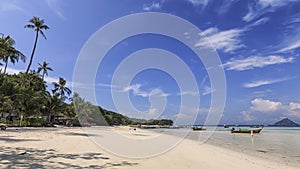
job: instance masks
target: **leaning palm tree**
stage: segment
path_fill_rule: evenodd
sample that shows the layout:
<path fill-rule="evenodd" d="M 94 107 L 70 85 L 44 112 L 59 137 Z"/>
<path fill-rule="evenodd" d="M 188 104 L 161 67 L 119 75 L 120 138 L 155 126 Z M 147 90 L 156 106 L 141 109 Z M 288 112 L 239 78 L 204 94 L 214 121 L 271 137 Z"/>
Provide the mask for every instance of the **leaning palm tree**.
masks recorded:
<path fill-rule="evenodd" d="M 45 60 L 41 65 L 39 62 L 39 66 L 37 72 L 38 73 L 40 73 L 42 70 L 42 78 L 43 82 L 44 80 L 45 75 L 48 76 L 48 71 L 52 71 L 54 70 L 50 67 L 48 67 L 49 63 L 48 64 Z"/>
<path fill-rule="evenodd" d="M 5 36 L 3 35 L 1 39 L 1 53 L 0 51 L 1 59 L 4 61 L 5 65 L 3 73 L 4 75 L 6 72 L 6 71 L 8 64 L 9 59 L 10 61 L 10 62 L 14 64 L 19 61 L 20 58 L 24 63 L 26 59 L 26 57 L 22 53 L 13 47 L 13 46 L 15 43 L 15 41 L 9 36 Z"/>
<path fill-rule="evenodd" d="M 59 78 L 58 84 L 57 82 L 53 82 L 54 88 L 52 91 L 54 95 L 56 95 L 60 96 L 61 99 L 64 100 L 66 99 L 66 94 L 69 95 L 71 94 L 71 90 L 67 87 L 66 86 L 66 82 L 67 84 L 66 80 L 60 77 Z"/>
<path fill-rule="evenodd" d="M 44 20 L 34 16 L 33 18 L 29 20 L 30 24 L 24 26 L 25 28 L 29 28 L 34 29 L 35 33 L 35 39 L 33 48 L 30 59 L 28 66 L 26 70 L 23 82 L 23 85 L 26 81 L 26 79 L 32 63 L 34 55 L 36 48 L 37 43 L 39 34 L 40 34 L 46 39 L 47 39 L 43 31 L 41 30 L 46 30 L 50 28 L 48 26 L 44 24 Z"/>

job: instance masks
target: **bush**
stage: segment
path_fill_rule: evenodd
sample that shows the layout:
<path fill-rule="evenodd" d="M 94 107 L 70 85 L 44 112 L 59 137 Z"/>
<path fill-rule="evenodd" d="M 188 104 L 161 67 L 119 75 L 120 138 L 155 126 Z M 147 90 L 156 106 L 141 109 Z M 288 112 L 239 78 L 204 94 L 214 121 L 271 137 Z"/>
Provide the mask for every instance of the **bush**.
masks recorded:
<path fill-rule="evenodd" d="M 47 121 L 43 118 L 37 117 L 33 117 L 35 118 L 28 118 L 24 120 L 24 123 L 28 125 L 24 125 L 26 126 L 37 127 L 45 126 L 46 122 Z M 23 123 L 21 124 L 23 125 Z"/>

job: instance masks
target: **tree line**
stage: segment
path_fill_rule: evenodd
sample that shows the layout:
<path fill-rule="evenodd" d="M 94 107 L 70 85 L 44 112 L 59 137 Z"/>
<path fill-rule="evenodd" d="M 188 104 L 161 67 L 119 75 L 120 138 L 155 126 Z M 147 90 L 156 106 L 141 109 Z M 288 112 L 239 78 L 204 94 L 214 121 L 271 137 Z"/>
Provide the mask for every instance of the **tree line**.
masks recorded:
<path fill-rule="evenodd" d="M 9 63 L 15 64 L 21 61 L 26 62 L 27 58 L 26 55 L 14 47 L 16 42 L 11 36 L 1 33 L 0 44 L 0 64 L 2 65 L 2 69 L 0 69 L 0 118 L 5 116 L 5 123 L 20 123 L 24 126 L 38 126 L 51 125 L 55 123 L 62 123 L 65 125 L 80 125 L 85 124 L 108 125 L 120 124 L 124 125 L 133 124 L 137 124 L 136 120 L 127 117 L 117 113 L 103 109 L 99 106 L 94 105 L 83 98 L 80 97 L 78 93 L 74 93 L 71 97 L 72 92 L 67 86 L 67 81 L 60 76 L 57 82 L 53 82 L 51 86 L 47 86 L 45 79 L 48 76 L 49 72 L 53 70 L 46 61 L 39 63 L 37 69 L 31 69 L 36 50 L 38 46 L 38 42 L 40 34 L 46 41 L 46 36 L 44 32 L 50 28 L 46 25 L 44 20 L 37 17 L 33 17 L 28 21 L 30 22 L 23 27 L 33 29 L 35 38 L 26 71 L 15 74 L 7 74 L 7 67 Z M 147 124 L 169 124 L 173 123 L 172 121 L 164 120 L 153 120 L 146 123 Z M 55 121 L 57 117 L 64 117 L 65 121 Z M 22 116 L 24 121 L 20 121 Z M 12 117 L 18 117 L 15 119 Z"/>

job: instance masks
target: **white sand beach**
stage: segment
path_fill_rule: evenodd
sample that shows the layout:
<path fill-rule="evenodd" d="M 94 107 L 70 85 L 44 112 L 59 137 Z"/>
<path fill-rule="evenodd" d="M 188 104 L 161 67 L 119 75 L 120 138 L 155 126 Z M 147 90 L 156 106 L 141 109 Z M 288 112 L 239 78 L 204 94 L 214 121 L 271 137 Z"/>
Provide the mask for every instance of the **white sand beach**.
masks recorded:
<path fill-rule="evenodd" d="M 131 169 L 135 168 L 142 169 L 186 169 L 184 168 L 197 169 L 201 168 L 210 169 L 233 169 L 237 168 L 252 169 L 264 169 L 268 168 L 285 169 L 300 168 L 290 163 L 283 163 L 272 158 L 261 158 L 251 155 L 246 152 L 243 153 L 208 144 L 200 144 L 193 140 L 185 139 L 175 147 L 166 153 L 149 158 L 136 159 L 117 156 L 104 150 L 94 143 L 86 134 L 82 128 L 9 128 L 5 131 L 0 131 L 0 168 L 122 168 Z M 112 129 L 132 137 L 139 137 L 139 139 L 147 138 L 158 133 L 147 130 L 138 129 L 134 131 L 127 127 L 119 127 Z"/>

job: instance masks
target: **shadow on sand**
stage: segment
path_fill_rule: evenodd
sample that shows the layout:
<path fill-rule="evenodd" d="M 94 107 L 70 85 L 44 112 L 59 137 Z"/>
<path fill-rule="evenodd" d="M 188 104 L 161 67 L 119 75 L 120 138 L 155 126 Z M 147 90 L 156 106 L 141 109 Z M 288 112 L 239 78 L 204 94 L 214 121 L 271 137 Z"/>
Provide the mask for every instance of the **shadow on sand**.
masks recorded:
<path fill-rule="evenodd" d="M 133 163 L 126 161 L 116 163 L 112 163 L 109 159 L 111 158 L 105 156 L 101 153 L 96 153 L 74 154 L 58 154 L 55 150 L 51 149 L 44 150 L 29 148 L 21 148 L 19 147 L 17 148 L 2 146 L 0 148 L 0 168 L 32 168 L 47 169 L 54 168 L 58 169 L 73 168 L 77 169 L 82 168 L 110 168 L 123 167 L 125 168 L 131 166 L 138 165 L 138 163 Z M 79 166 L 71 163 L 72 160 L 79 160 L 77 159 L 86 160 L 85 163 L 88 164 L 88 160 L 99 160 L 100 165 Z"/>

